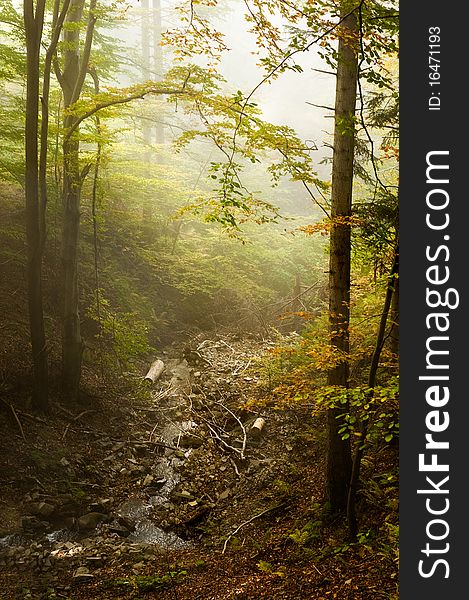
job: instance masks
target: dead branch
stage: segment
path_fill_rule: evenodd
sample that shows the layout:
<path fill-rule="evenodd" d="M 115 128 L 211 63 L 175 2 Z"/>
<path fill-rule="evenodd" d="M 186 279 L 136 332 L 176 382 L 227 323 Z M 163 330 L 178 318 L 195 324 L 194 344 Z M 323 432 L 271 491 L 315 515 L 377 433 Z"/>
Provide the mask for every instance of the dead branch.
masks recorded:
<path fill-rule="evenodd" d="M 235 418 L 239 425 L 243 433 L 243 437 L 242 448 L 240 452 L 240 457 L 243 461 L 245 458 L 244 453 L 246 448 L 247 438 L 246 430 L 242 422 L 236 414 L 227 407 L 220 402 L 215 402 L 221 407 L 228 412 Z"/>
<path fill-rule="evenodd" d="M 149 440 L 147 441 L 152 442 L 152 438 L 155 431 L 158 426 L 158 422 L 153 428 L 151 432 L 150 431 Z"/>
<path fill-rule="evenodd" d="M 252 359 L 249 359 L 247 363 L 241 371 L 238 371 L 237 367 L 232 373 L 234 375 L 240 375 L 246 371 L 249 367 L 251 365 Z M 240 367 L 243 366 L 243 362 L 240 366 Z"/>
<path fill-rule="evenodd" d="M 227 448 L 231 450 L 240 456 L 240 457 L 243 461 L 245 458 L 242 453 L 239 449 L 234 447 L 229 444 L 224 440 L 223 440 L 217 432 L 208 421 L 205 421 L 212 434 L 212 436 Z"/>
<path fill-rule="evenodd" d="M 3 399 L 1 399 L 4 404 L 9 407 L 12 413 L 20 431 L 23 441 L 27 442 L 24 432 L 21 422 L 12 404 L 11 404 Z"/>
<path fill-rule="evenodd" d="M 62 440 L 64 440 L 66 436 L 71 425 L 76 421 L 87 414 L 90 414 L 96 412 L 95 410 L 85 410 L 74 417 L 71 421 L 66 427 L 62 436 Z"/>
<path fill-rule="evenodd" d="M 255 515 L 237 527 L 227 538 L 224 543 L 222 554 L 224 554 L 226 550 L 227 545 L 230 540 L 237 533 L 246 525 L 247 525 L 256 519 L 259 518 L 265 514 L 276 509 L 281 508 L 279 507 L 283 505 L 277 505 L 266 509 L 260 513 Z"/>
<path fill-rule="evenodd" d="M 235 354 L 236 352 L 228 343 L 221 339 L 218 341 L 223 344 L 229 348 L 232 352 L 233 353 Z"/>
<path fill-rule="evenodd" d="M 232 457 L 229 457 L 230 461 L 232 464 L 236 474 L 239 479 L 241 478 L 241 476 L 238 469 L 236 464 Z"/>

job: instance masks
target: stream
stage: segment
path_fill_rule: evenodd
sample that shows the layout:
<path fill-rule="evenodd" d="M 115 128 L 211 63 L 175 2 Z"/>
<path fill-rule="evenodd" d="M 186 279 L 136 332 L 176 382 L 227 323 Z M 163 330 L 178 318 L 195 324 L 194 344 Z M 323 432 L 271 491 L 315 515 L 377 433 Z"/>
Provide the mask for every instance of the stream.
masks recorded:
<path fill-rule="evenodd" d="M 113 509 L 111 515 L 112 520 L 105 524 L 99 523 L 90 531 L 80 532 L 73 528 L 60 528 L 47 533 L 39 533 L 30 535 L 22 534 L 11 534 L 0 538 L 0 551 L 15 548 L 24 548 L 35 543 L 44 548 L 53 549 L 67 543 L 68 550 L 73 551 L 73 543 L 78 549 L 83 539 L 100 539 L 108 531 L 119 540 L 125 539 L 128 543 L 153 545 L 166 549 L 179 549 L 188 547 L 192 544 L 184 540 L 171 531 L 166 531 L 157 525 L 152 517 L 155 508 L 159 506 L 169 504 L 171 494 L 180 480 L 178 469 L 184 464 L 184 458 L 173 455 L 174 451 L 166 448 L 163 456 L 159 457 L 152 470 L 152 475 L 147 475 L 150 485 L 139 490 L 138 495 L 127 498 Z M 169 446 L 183 433 L 194 429 L 196 424 L 191 421 L 183 421 L 178 425 L 175 421 L 163 427 L 160 434 L 161 441 Z M 121 523 L 125 523 L 127 530 L 122 528 Z M 184 454 L 185 458 L 190 453 L 189 449 Z"/>

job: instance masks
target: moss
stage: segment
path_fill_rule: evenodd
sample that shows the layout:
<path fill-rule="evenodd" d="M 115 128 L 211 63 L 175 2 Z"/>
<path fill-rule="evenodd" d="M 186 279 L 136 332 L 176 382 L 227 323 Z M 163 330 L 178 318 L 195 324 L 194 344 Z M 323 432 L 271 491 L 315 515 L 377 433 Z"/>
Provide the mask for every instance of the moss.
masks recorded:
<path fill-rule="evenodd" d="M 164 589 L 180 582 L 187 572 L 183 570 L 179 571 L 172 571 L 163 575 L 150 575 L 146 576 L 142 575 L 123 578 L 117 578 L 111 585 L 119 587 L 126 587 L 138 593 L 146 593 Z"/>

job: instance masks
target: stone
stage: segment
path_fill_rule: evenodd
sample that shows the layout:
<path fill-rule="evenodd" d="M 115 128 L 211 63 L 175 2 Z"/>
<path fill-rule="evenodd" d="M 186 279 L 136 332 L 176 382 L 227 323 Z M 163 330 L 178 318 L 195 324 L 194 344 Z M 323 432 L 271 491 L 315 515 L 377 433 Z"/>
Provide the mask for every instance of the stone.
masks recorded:
<path fill-rule="evenodd" d="M 122 537 L 127 537 L 129 536 L 131 532 L 128 528 L 123 525 L 115 524 L 111 525 L 109 525 L 108 528 L 111 533 L 114 533 Z"/>
<path fill-rule="evenodd" d="M 27 507 L 30 514 L 43 518 L 47 518 L 53 514 L 55 507 L 51 504 L 42 501 L 40 502 L 31 502 Z"/>
<path fill-rule="evenodd" d="M 21 521 L 22 529 L 26 532 L 32 532 L 40 530 L 44 530 L 47 528 L 45 524 L 36 517 L 31 515 L 27 515 L 22 517 Z"/>
<path fill-rule="evenodd" d="M 101 513 L 95 512 L 91 512 L 79 517 L 77 523 L 79 530 L 90 530 L 95 528 L 100 523 L 109 519 L 108 515 Z"/>
<path fill-rule="evenodd" d="M 204 444 L 204 439 L 200 435 L 196 435 L 188 433 L 182 436 L 180 440 L 180 446 L 187 448 L 197 448 Z"/>
<path fill-rule="evenodd" d="M 144 479 L 143 484 L 144 487 L 147 487 L 151 485 L 154 479 L 154 476 L 148 473 Z"/>

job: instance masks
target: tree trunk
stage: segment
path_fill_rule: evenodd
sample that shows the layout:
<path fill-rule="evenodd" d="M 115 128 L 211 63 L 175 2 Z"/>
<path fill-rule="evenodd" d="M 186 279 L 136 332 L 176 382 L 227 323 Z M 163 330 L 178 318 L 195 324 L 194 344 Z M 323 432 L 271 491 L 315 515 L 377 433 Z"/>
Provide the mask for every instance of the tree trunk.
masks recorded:
<path fill-rule="evenodd" d="M 391 316 L 392 326 L 390 334 L 390 348 L 391 352 L 397 356 L 399 355 L 399 277 L 397 273 L 394 278 L 393 285 L 393 291 L 391 307 Z"/>
<path fill-rule="evenodd" d="M 79 308 L 78 264 L 78 250 L 80 223 L 80 207 L 82 176 L 79 165 L 79 131 L 77 126 L 72 135 L 67 135 L 70 128 L 76 126 L 76 117 L 69 114 L 64 119 L 65 134 L 63 144 L 64 167 L 63 172 L 63 220 L 62 243 L 63 305 L 62 352 L 62 377 L 63 391 L 70 402 L 75 402 L 78 398 L 82 362 L 83 342 L 81 335 Z M 80 31 L 79 24 L 83 18 L 84 0 L 71 0 L 66 20 L 68 26 L 64 28 L 64 72 L 57 75 L 63 92 L 65 110 L 79 99 L 83 86 L 89 62 L 93 35 L 96 18 L 94 14 L 96 0 L 91 0 L 89 8 L 88 23 L 82 53 L 80 51 Z"/>
<path fill-rule="evenodd" d="M 78 250 L 80 219 L 80 179 L 78 158 L 79 145 L 77 140 L 65 142 L 63 146 L 64 158 L 63 222 L 62 243 L 63 298 L 62 374 L 63 382 L 63 390 L 72 402 L 77 400 L 81 371 L 83 344 L 81 334 L 79 309 L 78 274 Z"/>
<path fill-rule="evenodd" d="M 26 84 L 25 154 L 25 196 L 27 260 L 28 303 L 34 377 L 33 396 L 33 407 L 38 410 L 46 411 L 48 407 L 48 374 L 47 355 L 43 311 L 42 284 L 42 249 L 39 186 L 38 131 L 40 64 L 40 47 L 42 36 L 45 1 L 38 0 L 35 15 L 33 0 L 24 0 L 24 20 L 26 36 L 27 65 Z"/>
<path fill-rule="evenodd" d="M 385 341 L 386 326 L 391 306 L 394 299 L 396 290 L 395 283 L 397 281 L 399 266 L 399 251 L 397 247 L 395 250 L 393 264 L 388 279 L 385 298 L 376 340 L 375 348 L 371 362 L 368 380 L 368 386 L 370 389 L 368 399 L 370 402 L 373 397 L 380 357 Z M 365 448 L 366 438 L 368 431 L 367 425 L 368 421 L 362 421 L 360 429 L 361 436 L 357 446 L 353 462 L 349 490 L 347 508 L 347 514 L 350 538 L 355 539 L 358 532 L 358 527 L 356 509 L 356 494 L 360 476 L 361 462 Z"/>
<path fill-rule="evenodd" d="M 330 344 L 342 357 L 340 362 L 328 372 L 328 385 L 347 388 L 349 376 L 349 324 L 351 237 L 350 222 L 352 199 L 354 144 L 354 122 L 356 102 L 358 67 L 357 56 L 352 40 L 357 31 L 357 19 L 354 13 L 347 16 L 342 22 L 341 26 L 344 32 L 339 41 L 336 86 L 334 143 L 333 154 L 331 212 L 332 222 L 330 245 L 330 263 L 329 286 L 330 291 L 329 312 L 329 322 Z M 342 422 L 337 417 L 348 409 L 348 405 L 328 410 L 328 458 L 327 463 L 326 494 L 332 513 L 345 511 L 347 505 L 348 489 L 351 473 L 351 453 L 349 440 L 343 440 L 338 431 Z"/>
<path fill-rule="evenodd" d="M 43 74 L 43 81 L 41 101 L 42 110 L 41 115 L 40 147 L 39 166 L 40 209 L 40 223 L 41 245 L 43 250 L 45 244 L 46 234 L 46 217 L 47 195 L 47 166 L 48 144 L 49 122 L 49 108 L 50 86 L 52 63 L 63 26 L 64 21 L 70 4 L 70 0 L 64 0 L 62 8 L 60 10 L 60 0 L 54 0 L 54 4 L 52 22 L 52 34 L 50 44 L 47 50 L 44 63 Z"/>
<path fill-rule="evenodd" d="M 161 15 L 161 0 L 153 0 L 153 64 L 154 78 L 160 81 L 163 77 L 163 57 L 161 41 L 162 32 Z M 155 144 L 164 144 L 165 139 L 163 122 L 157 122 L 155 128 Z"/>
<path fill-rule="evenodd" d="M 142 75 L 144 80 L 149 80 L 151 76 L 150 69 L 150 53 L 149 0 L 141 0 L 142 9 L 141 32 L 142 66 Z M 150 178 L 150 173 L 151 153 L 150 149 L 151 145 L 151 127 L 150 122 L 146 117 L 142 119 L 142 134 L 144 146 L 143 158 L 144 166 L 144 179 Z M 153 199 L 144 191 L 142 216 L 144 223 L 150 224 L 153 219 Z M 144 99 L 144 104 L 148 101 Z"/>

